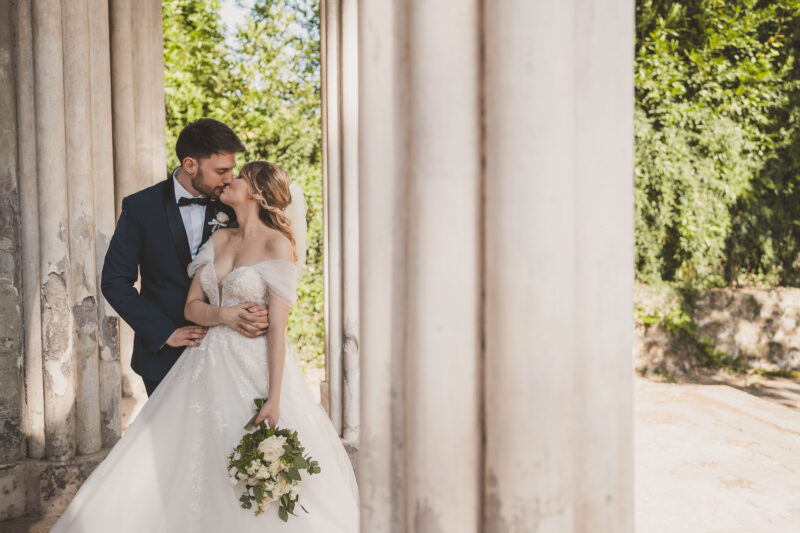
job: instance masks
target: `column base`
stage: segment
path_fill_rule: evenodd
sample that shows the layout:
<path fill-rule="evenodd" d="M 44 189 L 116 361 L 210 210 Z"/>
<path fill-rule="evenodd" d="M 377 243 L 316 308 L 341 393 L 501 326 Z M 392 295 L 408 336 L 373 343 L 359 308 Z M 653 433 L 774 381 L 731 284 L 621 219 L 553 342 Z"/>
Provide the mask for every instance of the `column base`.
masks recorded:
<path fill-rule="evenodd" d="M 26 523 L 32 527 L 37 520 L 49 517 L 58 517 L 66 508 L 81 485 L 107 454 L 110 448 L 106 448 L 92 454 L 76 457 L 66 461 L 53 461 L 28 459 L 15 463 L 0 465 L 0 530 L 8 532 L 13 520 L 19 523 L 13 527 L 21 527 Z M 25 517 L 27 520 L 17 520 Z"/>

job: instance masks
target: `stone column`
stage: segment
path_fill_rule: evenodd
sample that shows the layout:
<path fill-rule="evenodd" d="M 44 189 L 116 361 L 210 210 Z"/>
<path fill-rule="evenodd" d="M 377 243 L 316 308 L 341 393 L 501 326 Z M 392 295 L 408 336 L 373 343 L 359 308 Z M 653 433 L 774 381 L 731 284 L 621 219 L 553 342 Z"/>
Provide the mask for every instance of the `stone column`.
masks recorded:
<path fill-rule="evenodd" d="M 137 161 L 136 171 L 137 185 L 135 190 L 139 190 L 154 184 L 153 169 L 153 120 L 152 105 L 153 101 L 152 68 L 153 50 L 151 40 L 151 16 L 153 5 L 152 0 L 140 0 L 131 4 L 132 39 L 133 45 L 133 95 L 135 114 L 134 118 L 135 132 L 135 154 Z"/>
<path fill-rule="evenodd" d="M 407 478 L 406 525 L 418 531 L 478 531 L 480 527 L 480 471 L 473 466 L 481 462 L 479 369 L 481 334 L 479 324 L 480 286 L 480 160 L 479 69 L 478 1 L 432 0 L 414 5 L 407 13 L 408 51 L 407 78 L 397 80 L 409 98 L 398 103 L 407 120 L 403 133 L 407 141 L 407 155 L 400 164 L 406 187 L 406 230 L 400 229 L 398 237 L 406 240 L 406 348 L 404 356 L 406 468 Z M 448 20 L 451 31 L 441 32 L 441 21 Z"/>
<path fill-rule="evenodd" d="M 75 389 L 73 355 L 74 348 L 73 323 L 68 286 L 71 275 L 69 261 L 69 219 L 67 199 L 64 90 L 61 7 L 60 0 L 42 0 L 33 3 L 35 98 L 40 246 L 40 277 L 46 449 L 48 459 L 61 459 L 73 456 L 75 452 Z"/>
<path fill-rule="evenodd" d="M 632 532 L 631 321 L 632 279 L 632 4 L 626 0 L 547 2 L 504 0 L 495 3 L 436 1 L 409 4 L 369 1 L 359 2 L 359 110 L 361 369 L 361 440 L 359 450 L 362 531 L 541 531 Z"/>
<path fill-rule="evenodd" d="M 100 417 L 100 397 L 97 319 L 97 279 L 95 267 L 95 233 L 94 210 L 90 63 L 86 59 L 90 57 L 89 13 L 88 0 L 71 0 L 63 11 L 64 69 L 67 172 L 69 213 L 69 243 L 72 278 L 71 303 L 75 328 L 75 356 L 77 395 L 77 444 L 79 454 L 93 453 L 101 448 Z"/>
<path fill-rule="evenodd" d="M 360 407 L 361 425 L 358 464 L 362 533 L 407 532 L 405 520 L 405 443 L 403 427 L 404 405 L 404 383 L 401 360 L 405 347 L 405 316 L 403 312 L 406 300 L 403 272 L 406 255 L 401 237 L 406 217 L 403 212 L 407 203 L 401 169 L 407 132 L 401 107 L 405 97 L 397 83 L 404 65 L 405 35 L 400 34 L 397 20 L 404 13 L 391 2 L 363 0 L 358 2 L 359 78 L 359 201 L 361 346 L 361 398 Z"/>
<path fill-rule="evenodd" d="M 100 287 L 100 276 L 108 244 L 115 228 L 114 167 L 113 153 L 109 13 L 108 0 L 89 0 L 90 26 L 91 101 L 95 238 L 96 287 Z M 103 447 L 112 446 L 121 436 L 121 373 L 119 357 L 119 320 L 114 311 L 98 291 L 97 296 L 99 354 L 101 434 Z"/>
<path fill-rule="evenodd" d="M 151 97 L 153 114 L 152 121 L 153 132 L 152 136 L 153 148 L 153 184 L 166 178 L 167 168 L 166 125 L 166 114 L 164 83 L 164 71 L 165 67 L 164 60 L 162 0 L 149 0 L 152 4 L 150 12 L 151 27 L 150 32 L 150 47 L 152 51 L 151 66 L 152 71 L 150 86 L 152 93 Z"/>
<path fill-rule="evenodd" d="M 26 411 L 25 415 L 29 457 L 42 458 L 45 454 L 44 409 L 42 362 L 41 312 L 39 285 L 39 225 L 36 159 L 36 141 L 34 99 L 33 32 L 30 0 L 19 0 L 14 4 L 16 87 L 19 190 L 22 240 L 23 287 L 25 342 L 24 363 Z"/>
<path fill-rule="evenodd" d="M 321 392 L 323 402 L 338 433 L 342 434 L 342 348 L 343 340 L 342 307 L 342 173 L 340 102 L 340 0 L 326 0 L 321 5 L 322 86 L 325 94 L 322 100 L 323 144 L 323 187 L 324 265 L 325 289 L 324 293 L 326 364 L 326 375 Z"/>
<path fill-rule="evenodd" d="M 0 4 L 0 116 L 6 117 L 0 130 L 0 339 L 0 429 L 0 484 L 3 489 L 0 493 L 0 500 L 9 492 L 4 479 L 15 467 L 5 465 L 15 463 L 25 457 L 25 438 L 23 416 L 24 395 L 22 368 L 23 340 L 25 332 L 23 328 L 23 279 L 19 223 L 20 217 L 17 176 L 17 133 L 15 122 L 15 92 L 13 70 L 12 12 L 10 3 L 6 2 Z M 5 510 L 0 507 L 0 521 L 4 518 Z"/>
<path fill-rule="evenodd" d="M 606 0 L 602 2 L 580 0 L 576 2 L 574 25 L 577 49 L 575 58 L 576 94 L 574 113 L 576 119 L 575 168 L 576 178 L 577 262 L 575 286 L 578 295 L 575 364 L 576 413 L 574 417 L 579 429 L 574 458 L 578 479 L 573 496 L 576 513 L 576 530 L 583 532 L 633 532 L 633 415 L 632 394 L 633 366 L 631 362 L 633 327 L 632 311 L 634 270 L 633 107 L 634 36 L 632 23 L 623 23 L 634 20 L 634 3 L 627 0 Z"/>
<path fill-rule="evenodd" d="M 142 165 L 137 163 L 134 94 L 134 70 L 133 49 L 135 45 L 132 27 L 132 0 L 109 0 L 110 18 L 111 74 L 113 125 L 115 196 L 118 217 L 122 198 L 138 190 L 137 171 Z"/>
<path fill-rule="evenodd" d="M 483 26 L 485 67 L 485 295 L 485 532 L 523 531 L 536 525 L 537 531 L 632 532 L 631 374 L 632 226 L 632 3 L 622 0 L 549 2 L 502 0 L 486 7 Z"/>
<path fill-rule="evenodd" d="M 142 169 L 148 174 L 150 167 L 137 157 L 136 126 L 136 110 L 134 104 L 134 42 L 132 19 L 132 0 L 109 0 L 110 19 L 111 60 L 114 163 L 114 182 L 116 214 L 118 218 L 122 199 L 140 189 L 140 175 Z M 133 332 L 127 324 L 120 320 L 119 325 L 119 343 L 121 366 L 121 385 L 124 396 L 138 396 L 144 394 L 144 388 L 140 378 L 129 368 L 133 346 Z"/>
<path fill-rule="evenodd" d="M 341 0 L 341 46 L 340 50 L 341 64 L 341 148 L 342 170 L 342 325 L 343 329 L 342 362 L 342 437 L 348 445 L 357 446 L 359 431 L 359 370 L 360 320 L 359 297 L 359 221 L 358 188 L 358 21 L 357 0 Z"/>
<path fill-rule="evenodd" d="M 351 453 L 357 448 L 359 425 L 359 366 L 358 171 L 358 21 L 356 0 L 328 0 L 322 3 L 322 75 L 325 94 L 323 101 L 323 163 L 325 247 L 326 379 L 322 384 L 321 394 L 323 403 Z"/>

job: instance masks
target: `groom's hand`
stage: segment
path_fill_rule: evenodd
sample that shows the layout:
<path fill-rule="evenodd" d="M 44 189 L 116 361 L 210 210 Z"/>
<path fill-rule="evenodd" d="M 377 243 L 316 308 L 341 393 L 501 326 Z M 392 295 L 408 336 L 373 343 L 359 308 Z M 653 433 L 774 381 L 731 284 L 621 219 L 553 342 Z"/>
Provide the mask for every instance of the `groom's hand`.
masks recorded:
<path fill-rule="evenodd" d="M 266 307 L 256 303 L 252 303 L 240 310 L 237 330 L 241 333 L 249 337 L 254 338 L 265 334 L 269 324 L 268 319 L 268 312 Z"/>
<path fill-rule="evenodd" d="M 199 341 L 203 339 L 207 332 L 207 328 L 200 326 L 185 326 L 175 330 L 166 341 L 166 344 L 173 347 L 188 346 L 198 346 L 200 345 Z"/>

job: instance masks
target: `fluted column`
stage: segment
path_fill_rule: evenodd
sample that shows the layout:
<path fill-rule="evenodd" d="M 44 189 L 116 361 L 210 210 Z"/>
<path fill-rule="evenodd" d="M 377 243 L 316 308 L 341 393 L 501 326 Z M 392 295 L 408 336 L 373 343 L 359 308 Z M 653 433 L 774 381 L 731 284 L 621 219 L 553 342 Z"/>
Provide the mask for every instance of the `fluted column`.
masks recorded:
<path fill-rule="evenodd" d="M 165 65 L 164 61 L 162 0 L 147 0 L 152 3 L 150 11 L 150 49 L 152 53 L 151 64 L 151 77 L 150 88 L 152 93 L 151 98 L 151 108 L 153 113 L 152 124 L 153 132 L 152 136 L 153 148 L 153 183 L 163 180 L 166 176 L 167 169 L 166 124 L 166 113 L 164 83 L 164 73 Z"/>
<path fill-rule="evenodd" d="M 61 6 L 60 0 L 41 0 L 33 3 L 35 96 L 40 248 L 40 279 L 46 449 L 47 457 L 54 459 L 70 457 L 75 454 L 75 389 L 73 355 L 74 348 L 73 319 L 69 289 L 70 272 L 69 253 L 69 218 L 67 197 L 64 92 Z"/>
<path fill-rule="evenodd" d="M 533 2 L 518 0 L 460 2 L 438 0 L 412 3 L 359 2 L 359 148 L 361 356 L 361 439 L 358 459 L 363 531 L 632 532 L 631 330 L 632 258 L 632 3 L 628 0 Z"/>
<path fill-rule="evenodd" d="M 40 458 L 45 456 L 44 408 L 42 360 L 41 311 L 39 285 L 39 215 L 36 160 L 37 156 L 34 101 L 33 26 L 30 0 L 19 0 L 14 4 L 16 87 L 18 158 L 18 169 L 22 242 L 23 285 L 25 341 L 24 364 L 26 400 L 26 428 L 29 457 Z"/>
<path fill-rule="evenodd" d="M 109 0 L 110 18 L 110 29 L 113 129 L 115 196 L 118 217 L 122 198 L 138 190 L 137 171 L 141 169 L 141 165 L 138 161 L 136 150 L 136 140 L 134 93 L 134 72 L 133 49 L 135 45 L 132 27 L 132 0 Z"/>
<path fill-rule="evenodd" d="M 137 161 L 136 173 L 137 183 L 136 190 L 142 189 L 155 183 L 153 173 L 153 125 L 154 115 L 152 111 L 153 96 L 152 75 L 152 66 L 153 56 L 151 38 L 153 2 L 149 0 L 138 0 L 131 3 L 132 38 L 133 44 L 133 95 L 135 114 L 134 118 L 135 132 L 135 153 Z"/>
<path fill-rule="evenodd" d="M 322 72 L 322 85 L 324 92 L 322 103 L 323 143 L 323 221 L 325 232 L 323 251 L 325 284 L 324 299 L 326 359 L 325 363 L 326 373 L 322 392 L 323 402 L 338 433 L 342 434 L 342 349 L 343 339 L 342 306 L 342 174 L 340 99 L 340 0 L 327 0 L 322 3 L 321 13 L 322 21 L 321 42 L 323 63 Z"/>
<path fill-rule="evenodd" d="M 362 531 L 443 530 L 478 531 L 480 524 L 480 470 L 474 467 L 481 461 L 479 364 L 480 350 L 479 306 L 480 302 L 480 149 L 478 20 L 476 3 L 439 0 L 411 5 L 403 14 L 361 4 L 363 57 L 361 64 L 360 148 L 362 259 L 362 445 L 359 450 L 368 460 L 361 462 L 365 518 Z M 392 396 L 394 403 L 402 403 L 402 417 L 373 408 L 377 386 L 385 387 L 388 382 L 405 384 L 402 393 Z M 372 462 L 375 444 L 392 467 L 403 472 L 402 477 Z M 379 490 L 395 491 L 389 503 L 372 492 L 385 483 Z M 452 30 L 442 33 L 440 20 L 450 19 Z M 390 50 L 393 56 L 381 57 L 374 50 Z M 387 428 L 386 424 L 401 421 L 399 427 Z"/>
<path fill-rule="evenodd" d="M 360 310 L 359 305 L 359 224 L 358 189 L 358 18 L 357 0 L 341 0 L 341 115 L 342 199 L 342 344 L 342 436 L 345 441 L 357 445 L 360 430 L 359 407 Z"/>
<path fill-rule="evenodd" d="M 91 103 L 95 240 L 96 287 L 100 287 L 100 276 L 107 248 L 115 227 L 114 167 L 113 150 L 110 51 L 109 20 L 108 0 L 89 0 L 91 17 L 89 21 L 91 81 Z M 99 355 L 101 434 L 103 447 L 112 446 L 121 436 L 121 373 L 119 357 L 119 320 L 114 311 L 98 291 L 97 296 Z"/>
<path fill-rule="evenodd" d="M 576 168 L 577 268 L 575 286 L 580 299 L 577 311 L 575 392 L 577 397 L 575 419 L 579 427 L 574 461 L 578 474 L 574 495 L 577 532 L 633 532 L 633 426 L 632 389 L 633 370 L 631 362 L 633 319 L 631 308 L 634 275 L 633 194 L 633 24 L 624 22 L 634 19 L 633 2 L 625 0 L 590 1 L 580 0 L 576 6 L 575 31 L 578 53 L 575 59 L 577 97 L 574 109 L 577 124 L 575 151 Z"/>
<path fill-rule="evenodd" d="M 486 395 L 485 532 L 529 531 L 632 532 L 631 374 L 632 222 L 632 3 L 625 0 L 546 2 L 501 0 L 486 7 L 484 20 L 486 197 L 485 352 Z"/>
<path fill-rule="evenodd" d="M 405 522 L 404 401 L 402 358 L 405 348 L 405 316 L 403 312 L 406 299 L 403 274 L 406 258 L 403 239 L 406 201 L 402 170 L 403 154 L 407 132 L 401 105 L 405 98 L 397 82 L 402 73 L 405 36 L 400 34 L 396 20 L 403 12 L 393 10 L 393 3 L 362 0 L 358 4 L 359 50 L 359 197 L 361 348 L 361 425 L 358 463 L 361 510 L 360 530 L 365 533 L 408 532 Z"/>
<path fill-rule="evenodd" d="M 406 466 L 408 478 L 407 523 L 419 531 L 431 530 L 478 531 L 480 527 L 480 470 L 473 467 L 481 462 L 479 378 L 481 330 L 479 326 L 480 284 L 480 162 L 479 65 L 478 9 L 476 0 L 430 0 L 408 9 L 408 123 L 407 128 L 408 156 L 404 163 L 407 182 L 407 276 L 405 377 L 406 383 Z M 441 32 L 442 20 L 448 20 L 452 30 Z"/>
<path fill-rule="evenodd" d="M 136 45 L 133 34 L 132 15 L 132 0 L 109 0 L 110 22 L 113 130 L 114 176 L 116 214 L 118 218 L 122 199 L 140 189 L 140 176 L 143 170 L 148 176 L 151 168 L 137 153 L 136 109 L 134 103 L 134 55 L 133 50 Z M 143 387 L 140 380 L 130 368 L 130 364 L 133 347 L 133 331 L 127 324 L 120 320 L 119 325 L 119 342 L 121 369 L 121 385 L 124 396 L 135 396 L 143 393 Z"/>
<path fill-rule="evenodd" d="M 68 197 L 70 220 L 70 258 L 72 275 L 71 304 L 75 326 L 75 357 L 77 396 L 77 438 L 78 452 L 82 454 L 91 453 L 101 448 L 100 419 L 99 376 L 95 255 L 95 242 L 91 108 L 91 82 L 89 62 L 85 59 L 90 57 L 88 0 L 65 0 L 63 15 L 65 106 Z"/>
<path fill-rule="evenodd" d="M 23 276 L 20 252 L 20 209 L 18 194 L 17 160 L 18 156 L 17 135 L 15 124 L 15 98 L 13 54 L 14 43 L 12 37 L 13 20 L 10 2 L 0 3 L 0 116 L 6 118 L 0 131 L 0 318 L 0 404 L 0 498 L 0 502 L 8 497 L 10 483 L 3 478 L 14 475 L 14 467 L 5 465 L 19 461 L 25 455 L 25 424 L 23 420 L 24 396 L 21 356 L 25 331 L 23 325 Z M 0 517 L 5 515 L 0 504 Z"/>

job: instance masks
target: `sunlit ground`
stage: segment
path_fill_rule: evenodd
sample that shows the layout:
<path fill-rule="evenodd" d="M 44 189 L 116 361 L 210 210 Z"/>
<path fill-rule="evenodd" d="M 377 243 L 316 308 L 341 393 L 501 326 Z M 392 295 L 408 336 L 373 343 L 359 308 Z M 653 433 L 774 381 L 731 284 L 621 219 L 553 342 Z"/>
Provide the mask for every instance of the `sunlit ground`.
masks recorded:
<path fill-rule="evenodd" d="M 800 382 L 794 379 L 720 375 L 711 379 L 718 384 L 665 383 L 636 378 L 634 403 L 635 417 L 635 505 L 637 533 L 712 533 L 755 532 L 786 533 L 800 531 L 800 422 Z"/>

